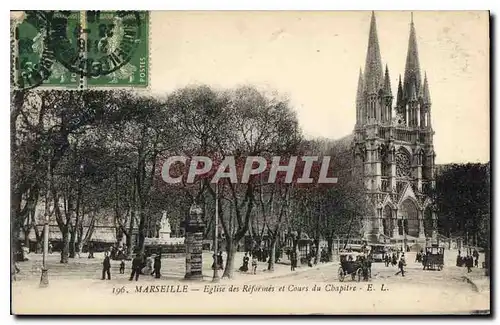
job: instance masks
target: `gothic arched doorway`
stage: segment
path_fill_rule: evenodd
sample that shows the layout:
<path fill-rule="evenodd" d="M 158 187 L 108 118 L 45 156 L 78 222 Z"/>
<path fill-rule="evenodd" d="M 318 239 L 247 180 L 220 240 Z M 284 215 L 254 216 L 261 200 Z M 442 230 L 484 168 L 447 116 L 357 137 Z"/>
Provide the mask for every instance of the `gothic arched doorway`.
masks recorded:
<path fill-rule="evenodd" d="M 402 204 L 399 210 L 399 214 L 400 214 L 404 221 L 404 229 L 406 234 L 410 236 L 417 237 L 419 236 L 419 222 L 418 218 L 417 207 L 413 201 L 407 198 Z"/>
<path fill-rule="evenodd" d="M 383 234 L 386 236 L 391 237 L 392 235 L 392 220 L 391 215 L 392 217 L 391 208 L 387 205 L 386 205 L 383 210 L 382 222 L 383 230 Z"/>

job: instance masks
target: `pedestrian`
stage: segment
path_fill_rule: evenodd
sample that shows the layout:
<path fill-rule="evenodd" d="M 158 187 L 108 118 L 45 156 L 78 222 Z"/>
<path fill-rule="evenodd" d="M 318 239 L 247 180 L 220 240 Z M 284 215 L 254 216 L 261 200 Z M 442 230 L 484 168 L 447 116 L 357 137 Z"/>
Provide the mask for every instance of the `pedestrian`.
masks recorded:
<path fill-rule="evenodd" d="M 120 265 L 120 274 L 124 274 L 125 272 L 125 263 L 123 259 L 122 258 Z"/>
<path fill-rule="evenodd" d="M 471 255 L 467 255 L 466 260 L 467 271 L 468 273 L 472 272 L 473 262 L 473 257 Z"/>
<path fill-rule="evenodd" d="M 390 263 L 389 256 L 388 254 L 385 254 L 384 258 L 385 266 L 388 267 Z"/>
<path fill-rule="evenodd" d="M 92 242 L 91 243 L 90 241 L 88 250 L 89 254 L 88 257 L 89 259 L 94 258 L 94 246 Z"/>
<path fill-rule="evenodd" d="M 401 274 L 404 278 L 404 266 L 406 265 L 405 261 L 404 252 L 401 256 L 401 257 L 398 263 L 399 271 L 394 275 L 397 275 L 401 273 Z"/>
<path fill-rule="evenodd" d="M 132 270 L 131 275 L 129 279 L 129 281 L 132 281 L 135 275 L 135 280 L 138 281 L 139 276 L 141 272 L 142 265 L 142 261 L 143 262 L 140 254 L 138 253 L 134 259 L 132 261 Z"/>
<path fill-rule="evenodd" d="M 108 254 L 109 253 L 105 253 L 105 257 L 103 263 L 102 275 L 102 279 L 100 280 L 105 280 L 105 275 L 107 275 L 108 280 L 111 280 L 110 271 L 111 266 L 110 262 L 110 258 Z"/>
<path fill-rule="evenodd" d="M 224 270 L 224 262 L 222 254 L 222 251 L 219 251 L 217 258 L 217 263 L 219 271 L 220 270 Z"/>
<path fill-rule="evenodd" d="M 292 251 L 291 254 L 291 271 L 295 271 L 295 269 L 297 265 L 297 255 L 295 251 Z"/>
<path fill-rule="evenodd" d="M 244 257 L 243 258 L 243 263 L 241 267 L 238 269 L 242 272 L 247 272 L 249 268 L 248 267 L 249 260 L 248 253 L 245 253 Z M 255 255 L 253 255 L 252 260 L 252 262 L 255 257 Z"/>
<path fill-rule="evenodd" d="M 478 267 L 479 253 L 476 248 L 475 248 L 473 252 L 474 262 L 475 267 Z"/>
<path fill-rule="evenodd" d="M 395 253 L 392 254 L 392 258 L 391 262 L 392 266 L 396 266 L 397 264 L 397 258 Z"/>
<path fill-rule="evenodd" d="M 161 253 L 157 255 L 154 260 L 154 270 L 153 272 L 155 276 L 155 278 L 160 278 L 161 276 L 161 272 L 160 274 L 161 268 Z"/>
<path fill-rule="evenodd" d="M 254 255 L 252 258 L 252 270 L 254 275 L 256 274 L 257 268 L 257 259 Z"/>
<path fill-rule="evenodd" d="M 51 242 L 49 242 L 48 249 L 48 253 L 51 254 L 52 254 L 53 250 L 53 246 Z"/>

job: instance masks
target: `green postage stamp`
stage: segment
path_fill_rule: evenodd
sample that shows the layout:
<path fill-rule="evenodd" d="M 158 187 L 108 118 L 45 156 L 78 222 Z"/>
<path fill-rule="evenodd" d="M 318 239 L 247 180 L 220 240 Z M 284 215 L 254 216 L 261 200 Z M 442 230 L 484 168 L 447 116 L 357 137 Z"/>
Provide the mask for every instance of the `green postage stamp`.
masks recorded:
<path fill-rule="evenodd" d="M 80 89 L 117 87 L 130 88 L 147 88 L 149 84 L 149 12 L 145 11 L 22 11 L 11 15 L 11 86 L 16 89 L 48 88 Z"/>

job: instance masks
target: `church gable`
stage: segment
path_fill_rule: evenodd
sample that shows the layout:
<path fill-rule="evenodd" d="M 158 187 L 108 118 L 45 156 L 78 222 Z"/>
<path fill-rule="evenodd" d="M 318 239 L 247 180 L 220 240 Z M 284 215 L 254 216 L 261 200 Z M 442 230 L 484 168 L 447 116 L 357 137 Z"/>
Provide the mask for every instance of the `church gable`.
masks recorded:
<path fill-rule="evenodd" d="M 398 206 L 399 206 L 407 199 L 408 199 L 412 200 L 419 209 L 421 208 L 421 205 L 415 194 L 411 185 L 409 184 L 411 183 L 407 183 L 401 194 L 401 195 L 398 201 Z"/>

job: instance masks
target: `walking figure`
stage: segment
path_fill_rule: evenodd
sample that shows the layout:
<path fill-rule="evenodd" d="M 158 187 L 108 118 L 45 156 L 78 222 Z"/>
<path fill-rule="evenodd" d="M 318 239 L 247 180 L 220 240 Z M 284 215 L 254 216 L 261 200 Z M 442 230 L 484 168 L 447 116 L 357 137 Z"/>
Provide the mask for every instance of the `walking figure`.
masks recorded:
<path fill-rule="evenodd" d="M 474 259 L 474 263 L 475 267 L 478 267 L 479 253 L 476 248 L 475 250 L 474 248 L 473 255 Z"/>
<path fill-rule="evenodd" d="M 155 278 L 160 278 L 161 276 L 160 269 L 161 271 L 161 253 L 157 255 L 154 260 L 154 269 L 153 273 L 155 276 Z"/>
<path fill-rule="evenodd" d="M 135 275 L 135 280 L 138 281 L 139 276 L 141 272 L 142 264 L 142 259 L 140 254 L 137 254 L 135 258 L 133 259 L 132 264 L 132 271 L 129 281 L 132 281 Z"/>
<path fill-rule="evenodd" d="M 218 270 L 224 270 L 224 263 L 222 254 L 222 250 L 221 252 L 220 250 L 217 256 L 217 260 Z"/>
<path fill-rule="evenodd" d="M 109 281 L 111 279 L 110 272 L 111 265 L 110 264 L 110 258 L 108 254 L 106 253 L 105 252 L 105 257 L 103 263 L 102 276 L 102 280 L 105 280 L 105 276 L 106 274 Z"/>
<path fill-rule="evenodd" d="M 466 257 L 466 261 L 467 271 L 468 273 L 472 272 L 473 262 L 474 264 L 473 259 L 473 257 L 469 255 Z"/>
<path fill-rule="evenodd" d="M 398 264 L 399 270 L 395 275 L 398 275 L 400 272 L 403 277 L 404 277 L 404 266 L 406 265 L 404 255 L 404 253 L 403 253 L 400 259 Z"/>
<path fill-rule="evenodd" d="M 252 258 L 252 266 L 253 274 L 256 274 L 257 268 L 257 259 L 254 255 Z"/>
<path fill-rule="evenodd" d="M 124 274 L 125 272 L 125 263 L 123 259 L 122 258 L 120 265 L 120 274 Z"/>
<path fill-rule="evenodd" d="M 89 254 L 88 257 L 89 259 L 94 258 L 94 246 L 92 242 L 88 244 L 90 245 L 89 246 L 88 250 Z"/>
<path fill-rule="evenodd" d="M 297 265 L 297 255 L 295 251 L 292 251 L 291 254 L 291 271 L 295 271 L 295 269 Z"/>
<path fill-rule="evenodd" d="M 241 267 L 238 269 L 242 272 L 247 272 L 249 268 L 248 269 L 249 260 L 248 253 L 245 253 L 245 254 L 243 258 L 243 263 Z M 254 259 L 253 257 L 252 261 Z"/>

